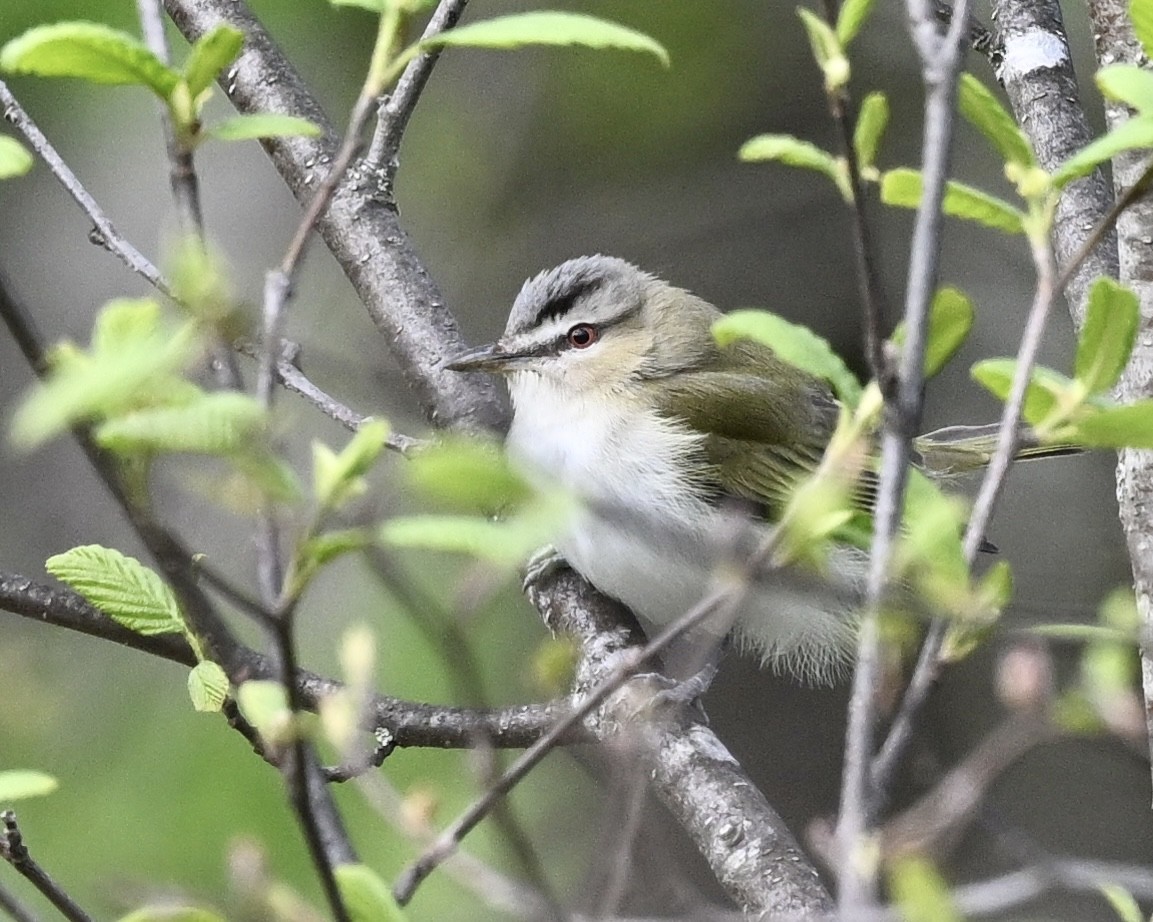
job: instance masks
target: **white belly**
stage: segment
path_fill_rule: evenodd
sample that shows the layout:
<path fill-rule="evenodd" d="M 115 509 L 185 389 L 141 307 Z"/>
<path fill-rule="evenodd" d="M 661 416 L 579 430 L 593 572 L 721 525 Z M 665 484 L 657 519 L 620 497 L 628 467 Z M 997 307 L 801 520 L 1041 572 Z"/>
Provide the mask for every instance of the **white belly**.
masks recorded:
<path fill-rule="evenodd" d="M 684 474 L 687 459 L 698 450 L 698 436 L 650 412 L 617 413 L 571 401 L 561 408 L 557 393 L 525 395 L 526 387 L 549 388 L 548 383 L 533 377 L 513 389 L 517 410 L 508 438 L 509 455 L 545 487 L 550 480 L 574 492 L 589 503 L 554 543 L 571 565 L 601 591 L 621 601 L 649 624 L 664 625 L 681 616 L 708 592 L 729 531 L 722 515 L 701 498 L 698 488 Z M 829 681 L 847 661 L 853 633 L 843 604 L 787 585 L 787 580 L 772 580 L 751 590 L 732 621 L 712 625 L 715 633 L 734 627 L 738 640 L 774 667 L 817 681 Z M 531 407 L 550 407 L 550 413 L 534 414 Z"/>

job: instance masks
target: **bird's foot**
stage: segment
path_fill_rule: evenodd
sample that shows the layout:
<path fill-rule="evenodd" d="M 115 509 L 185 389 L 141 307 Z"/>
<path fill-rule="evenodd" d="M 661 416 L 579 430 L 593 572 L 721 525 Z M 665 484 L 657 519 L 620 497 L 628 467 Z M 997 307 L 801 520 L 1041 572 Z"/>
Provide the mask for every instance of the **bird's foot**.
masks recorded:
<path fill-rule="evenodd" d="M 526 564 L 522 583 L 522 587 L 525 591 L 545 577 L 570 566 L 566 560 L 553 545 L 545 545 L 534 552 Z"/>

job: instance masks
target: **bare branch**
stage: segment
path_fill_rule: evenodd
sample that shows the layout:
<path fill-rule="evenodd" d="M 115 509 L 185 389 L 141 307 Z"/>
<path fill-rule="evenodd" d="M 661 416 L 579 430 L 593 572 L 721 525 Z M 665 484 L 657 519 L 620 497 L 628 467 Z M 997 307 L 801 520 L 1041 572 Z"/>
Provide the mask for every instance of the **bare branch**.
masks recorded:
<path fill-rule="evenodd" d="M 0 833 L 0 858 L 6 861 L 23 876 L 71 922 L 92 922 L 91 918 L 47 873 L 31 856 L 25 844 L 13 810 L 7 810 L 0 813 L 0 823 L 4 827 Z"/>
<path fill-rule="evenodd" d="M 91 221 L 94 229 L 90 234 L 90 239 L 118 257 L 129 268 L 166 295 L 172 295 L 169 286 L 155 266 L 116 230 L 105 213 L 21 106 L 4 82 L 0 79 L 0 104 L 5 118 L 22 134 L 66 191 L 76 202 Z"/>

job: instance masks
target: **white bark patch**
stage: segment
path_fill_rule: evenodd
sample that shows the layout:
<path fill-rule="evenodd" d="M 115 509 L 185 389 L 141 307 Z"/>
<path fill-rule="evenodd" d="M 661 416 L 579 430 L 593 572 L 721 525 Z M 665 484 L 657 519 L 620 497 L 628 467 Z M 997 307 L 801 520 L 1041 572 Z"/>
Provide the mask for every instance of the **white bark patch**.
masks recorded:
<path fill-rule="evenodd" d="M 1070 60 L 1067 44 L 1060 38 L 1045 30 L 1035 29 L 1007 36 L 1004 45 L 1003 80 L 1019 79 L 1037 70 L 1064 66 Z"/>

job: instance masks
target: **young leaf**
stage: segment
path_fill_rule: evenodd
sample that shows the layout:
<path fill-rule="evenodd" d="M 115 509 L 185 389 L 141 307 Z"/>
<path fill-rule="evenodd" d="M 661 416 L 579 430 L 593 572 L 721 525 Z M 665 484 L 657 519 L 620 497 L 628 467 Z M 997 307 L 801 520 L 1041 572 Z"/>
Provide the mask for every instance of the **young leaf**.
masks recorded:
<path fill-rule="evenodd" d="M 443 441 L 417 454 L 405 468 L 409 479 L 420 490 L 454 508 L 471 512 L 479 510 L 489 514 L 512 507 L 523 505 L 534 494 L 523 478 L 511 468 L 505 455 L 497 445 L 477 439 L 453 438 Z"/>
<path fill-rule="evenodd" d="M 15 800 L 46 795 L 51 793 L 57 789 L 58 783 L 56 779 L 42 772 L 33 770 L 2 770 L 0 774 L 0 804 L 6 804 Z"/>
<path fill-rule="evenodd" d="M 1130 16 L 1134 32 L 1140 42 L 1147 57 L 1153 58 L 1153 3 L 1148 0 L 1131 0 L 1129 7 Z"/>
<path fill-rule="evenodd" d="M 223 120 L 204 130 L 204 136 L 224 141 L 238 141 L 272 137 L 300 136 L 317 137 L 323 133 L 318 126 L 304 118 L 272 113 L 254 113 L 234 116 Z"/>
<path fill-rule="evenodd" d="M 200 907 L 161 904 L 141 907 L 120 918 L 117 922 L 227 922 L 222 916 L 212 911 Z"/>
<path fill-rule="evenodd" d="M 874 167 L 880 143 L 888 123 L 890 114 L 889 104 L 886 96 L 880 92 L 871 92 L 866 96 L 861 105 L 854 131 L 853 145 L 860 169 L 864 171 Z"/>
<path fill-rule="evenodd" d="M 1127 150 L 1153 147 L 1153 116 L 1140 115 L 1120 123 L 1105 134 L 1091 142 L 1063 163 L 1052 175 L 1052 180 L 1056 188 L 1061 189 L 1071 181 L 1088 175 L 1102 163 Z"/>
<path fill-rule="evenodd" d="M 465 515 L 422 515 L 395 517 L 380 527 L 379 539 L 386 545 L 463 554 L 504 566 L 514 566 L 522 562 L 531 552 L 550 541 L 555 535 L 556 528 L 524 527 L 516 518 L 499 522 Z"/>
<path fill-rule="evenodd" d="M 202 660 L 190 671 L 188 679 L 188 690 L 194 709 L 199 712 L 220 712 L 229 689 L 229 681 L 227 676 L 219 665 L 209 660 Z"/>
<path fill-rule="evenodd" d="M 370 468 L 383 449 L 389 430 L 388 422 L 382 420 L 369 420 L 363 424 L 341 452 L 336 454 L 319 442 L 313 443 L 313 490 L 318 505 L 322 508 L 336 508 L 364 490 L 363 476 Z"/>
<path fill-rule="evenodd" d="M 448 30 L 420 42 L 419 49 L 448 46 L 499 49 L 514 49 L 532 45 L 581 46 L 592 48 L 611 48 L 652 54 L 667 68 L 670 64 L 669 54 L 663 46 L 644 33 L 593 16 L 557 11 L 533 11 L 489 19 Z"/>
<path fill-rule="evenodd" d="M 822 18 L 804 7 L 798 7 L 796 11 L 807 33 L 814 58 L 822 72 L 827 92 L 837 92 L 847 85 L 850 75 L 850 65 L 838 36 Z"/>
<path fill-rule="evenodd" d="M 852 197 L 845 171 L 834 156 L 811 143 L 785 134 L 765 134 L 754 137 L 743 144 L 738 153 L 738 158 L 745 162 L 753 161 L 774 160 L 789 165 L 818 171 L 832 179 L 845 199 L 850 202 Z"/>
<path fill-rule="evenodd" d="M 176 599 L 169 588 L 156 573 L 133 558 L 98 544 L 77 547 L 49 558 L 45 564 L 47 571 L 83 596 L 92 604 L 121 625 L 145 636 L 183 632 L 184 625 Z"/>
<path fill-rule="evenodd" d="M 328 0 L 332 5 L 337 7 L 342 6 L 348 6 L 357 7 L 373 13 L 384 13 L 387 7 L 395 3 L 395 0 Z"/>
<path fill-rule="evenodd" d="M 1061 402 L 1074 402 L 1067 396 L 1077 385 L 1070 379 L 1048 368 L 1038 366 L 1033 369 L 1030 383 L 1027 390 L 1023 414 L 1027 422 L 1035 426 L 1046 418 Z M 984 360 L 974 365 L 971 370 L 971 377 L 1003 401 L 1008 399 L 1017 363 L 1015 359 L 1000 358 Z"/>
<path fill-rule="evenodd" d="M 30 170 L 34 162 L 32 155 L 26 150 L 24 146 L 14 139 L 6 136 L 0 136 L 0 179 L 9 179 L 25 174 Z"/>
<path fill-rule="evenodd" d="M 243 683 L 237 688 L 236 699 L 242 714 L 256 729 L 265 742 L 274 745 L 287 742 L 291 739 L 292 717 L 285 688 L 278 682 L 270 680 L 252 680 Z"/>
<path fill-rule="evenodd" d="M 221 391 L 201 395 L 196 401 L 179 406 L 147 408 L 116 417 L 98 426 L 93 433 L 100 446 L 119 453 L 187 453 L 217 455 L 227 455 L 247 449 L 263 429 L 265 422 L 265 410 L 255 399 L 245 394 L 229 391 Z"/>
<path fill-rule="evenodd" d="M 724 347 L 739 339 L 750 339 L 769 347 L 783 360 L 829 382 L 840 400 L 849 406 L 856 406 L 863 391 L 858 380 L 826 341 L 804 326 L 794 324 L 771 312 L 759 310 L 738 310 L 727 314 L 713 324 L 712 334 L 720 346 Z"/>
<path fill-rule="evenodd" d="M 874 5 L 874 0 L 845 0 L 838 13 L 835 31 L 836 36 L 842 47 L 846 47 L 851 43 L 870 14 Z"/>
<path fill-rule="evenodd" d="M 85 22 L 65 22 L 34 27 L 6 44 L 0 52 L 0 70 L 47 77 L 76 77 L 96 83 L 119 85 L 140 85 L 148 88 L 166 101 L 180 79 L 179 74 L 167 66 L 133 36 L 100 24 Z"/>
<path fill-rule="evenodd" d="M 1137 901 L 1130 892 L 1118 884 L 1109 882 L 1098 883 L 1098 888 L 1120 920 L 1124 922 L 1146 922 L 1146 918 Z"/>
<path fill-rule="evenodd" d="M 1023 212 L 1005 202 L 978 189 L 950 180 L 946 186 L 942 207 L 944 214 L 976 222 L 1007 233 L 1023 233 Z M 915 208 L 919 206 L 923 192 L 921 172 L 906 168 L 899 168 L 884 173 L 881 183 L 881 198 L 884 203 L 900 207 Z"/>
<path fill-rule="evenodd" d="M 368 866 L 361 864 L 338 864 L 333 869 L 337 885 L 352 922 L 404 922 L 408 917 L 393 897 L 390 887 Z"/>
<path fill-rule="evenodd" d="M 1007 163 L 1014 163 L 1030 168 L 1036 164 L 1035 156 L 1027 138 L 1017 125 L 1013 117 L 985 85 L 972 74 L 962 73 L 958 86 L 958 105 L 963 116 L 984 135 Z"/>
<path fill-rule="evenodd" d="M 1071 427 L 1069 436 L 1078 443 L 1087 447 L 1111 449 L 1130 448 L 1153 449 L 1153 400 L 1141 400 L 1130 404 L 1099 409 L 1079 417 Z"/>
<path fill-rule="evenodd" d="M 196 41 L 193 46 L 184 66 L 184 78 L 188 86 L 191 97 L 196 101 L 206 89 L 211 87 L 218 74 L 236 58 L 244 42 L 244 34 L 239 30 L 227 24 L 218 24 Z"/>
<path fill-rule="evenodd" d="M 1104 392 L 1115 384 L 1126 366 L 1135 342 L 1139 318 L 1139 305 L 1137 296 L 1131 291 L 1108 277 L 1099 277 L 1091 287 L 1084 325 L 1078 342 L 1073 374 L 1091 394 Z"/>
<path fill-rule="evenodd" d="M 964 293 L 952 287 L 944 287 L 938 290 L 931 305 L 926 345 L 924 374 L 926 378 L 936 375 L 961 346 L 971 330 L 974 314 L 971 303 Z M 905 338 L 904 327 L 901 323 L 893 333 L 891 341 L 902 346 Z"/>
<path fill-rule="evenodd" d="M 1153 74 L 1138 65 L 1112 65 L 1100 69 L 1095 75 L 1095 79 L 1103 95 L 1113 100 L 1121 102 L 1143 114 L 1149 114 L 1149 110 L 1153 110 Z"/>
<path fill-rule="evenodd" d="M 954 905 L 947 885 L 934 866 L 919 855 L 900 858 L 893 863 L 890 872 L 890 885 L 894 899 L 905 922 L 962 922 L 962 917 Z"/>

